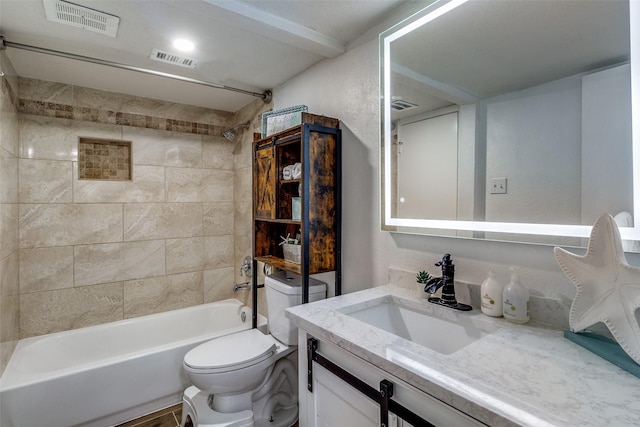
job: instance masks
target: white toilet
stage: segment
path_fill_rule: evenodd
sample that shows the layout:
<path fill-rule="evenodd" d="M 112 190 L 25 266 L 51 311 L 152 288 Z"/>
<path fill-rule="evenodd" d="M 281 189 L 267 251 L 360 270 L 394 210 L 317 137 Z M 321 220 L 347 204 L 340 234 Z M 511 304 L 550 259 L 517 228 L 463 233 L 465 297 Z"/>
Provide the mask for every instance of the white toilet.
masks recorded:
<path fill-rule="evenodd" d="M 282 271 L 265 278 L 265 285 L 267 301 L 269 335 L 265 335 L 256 328 L 216 338 L 193 349 L 185 355 L 183 363 L 184 370 L 194 386 L 188 388 L 183 395 L 182 427 L 244 427 L 255 426 L 288 427 L 294 424 L 298 417 L 298 399 L 296 358 L 289 355 L 297 349 L 297 330 L 285 316 L 285 309 L 300 304 L 302 299 L 301 277 Z M 309 302 L 326 298 L 326 284 L 310 278 L 309 289 Z"/>

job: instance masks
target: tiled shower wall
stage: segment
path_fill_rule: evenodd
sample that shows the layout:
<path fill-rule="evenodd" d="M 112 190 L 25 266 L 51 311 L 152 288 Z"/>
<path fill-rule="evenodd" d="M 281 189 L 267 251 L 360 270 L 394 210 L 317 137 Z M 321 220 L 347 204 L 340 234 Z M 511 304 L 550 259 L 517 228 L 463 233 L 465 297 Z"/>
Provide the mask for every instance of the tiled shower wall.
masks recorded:
<path fill-rule="evenodd" d="M 2 373 L 11 355 L 19 337 L 19 321 L 20 311 L 19 298 L 18 265 L 19 261 L 18 240 L 18 153 L 19 149 L 18 132 L 17 93 L 18 79 L 4 51 L 0 51 L 0 70 L 4 73 L 4 77 L 0 77 L 0 374 Z"/>
<path fill-rule="evenodd" d="M 219 136 L 222 130 L 265 106 L 260 101 L 235 114 L 139 98 L 72 86 L 19 78 L 19 179 L 20 333 L 21 338 L 175 309 L 231 297 L 241 259 L 251 253 L 251 194 L 250 153 L 248 170 L 243 159 L 241 170 L 234 168 L 235 157 L 251 148 L 249 131 L 236 145 Z M 80 136 L 132 141 L 132 181 L 106 181 L 77 180 L 77 144 Z"/>

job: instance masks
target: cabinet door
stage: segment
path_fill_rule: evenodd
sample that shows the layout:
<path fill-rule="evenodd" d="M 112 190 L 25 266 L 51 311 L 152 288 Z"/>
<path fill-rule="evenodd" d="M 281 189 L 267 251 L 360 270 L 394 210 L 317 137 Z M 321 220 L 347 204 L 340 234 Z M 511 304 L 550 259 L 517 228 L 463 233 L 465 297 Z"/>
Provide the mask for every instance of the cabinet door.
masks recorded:
<path fill-rule="evenodd" d="M 314 365 L 314 391 L 313 395 L 315 411 L 315 427 L 372 427 L 379 426 L 379 406 L 355 389 L 318 365 Z"/>
<path fill-rule="evenodd" d="M 380 409 L 379 405 L 352 386 L 313 361 L 313 392 L 307 392 L 307 371 L 302 369 L 299 378 L 299 393 L 301 404 L 300 427 L 376 427 L 380 425 Z M 375 389 L 381 380 L 385 379 L 393 383 L 393 400 L 434 425 L 440 427 L 478 427 L 486 425 L 447 404 L 336 346 L 327 342 L 319 341 L 319 352 L 328 359 Z M 389 412 L 389 427 L 419 427 L 419 424 L 414 425 Z M 306 346 L 306 333 L 300 332 L 298 341 L 300 348 Z M 299 361 L 300 366 L 307 366 L 306 352 L 302 352 Z"/>
<path fill-rule="evenodd" d="M 275 202 L 276 184 L 276 166 L 273 145 L 256 151 L 255 156 L 255 175 L 254 180 L 255 202 L 255 216 L 261 218 L 266 218 L 271 219 L 275 218 L 275 212 L 276 206 Z"/>

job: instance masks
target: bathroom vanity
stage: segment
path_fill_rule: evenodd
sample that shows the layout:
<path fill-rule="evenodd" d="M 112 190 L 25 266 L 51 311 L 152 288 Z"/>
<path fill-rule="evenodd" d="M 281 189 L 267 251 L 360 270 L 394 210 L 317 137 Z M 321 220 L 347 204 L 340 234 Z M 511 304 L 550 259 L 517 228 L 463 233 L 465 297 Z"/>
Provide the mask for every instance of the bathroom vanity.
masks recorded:
<path fill-rule="evenodd" d="M 565 339 L 561 331 L 532 324 L 518 325 L 482 315 L 479 310 L 461 312 L 437 306 L 415 296 L 414 292 L 392 285 L 387 285 L 291 308 L 286 314 L 299 328 L 299 367 L 310 367 L 310 372 L 299 369 L 300 426 L 381 425 L 380 405 L 316 362 L 308 363 L 308 358 L 313 352 L 304 351 L 312 337 L 317 348 L 315 352 L 374 389 L 379 390 L 383 379 L 394 385 L 391 400 L 436 426 L 488 425 L 493 426 L 636 426 L 640 420 L 640 379 Z M 388 425 L 407 425 L 390 413 Z"/>

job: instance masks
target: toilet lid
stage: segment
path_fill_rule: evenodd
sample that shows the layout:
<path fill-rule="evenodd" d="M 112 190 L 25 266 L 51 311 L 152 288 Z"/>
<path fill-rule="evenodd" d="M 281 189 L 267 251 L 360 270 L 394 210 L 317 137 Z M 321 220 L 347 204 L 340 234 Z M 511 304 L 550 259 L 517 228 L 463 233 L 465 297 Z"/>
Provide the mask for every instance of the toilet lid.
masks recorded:
<path fill-rule="evenodd" d="M 211 372 L 239 369 L 243 367 L 253 365 L 272 356 L 275 352 L 276 346 L 274 340 L 255 329 L 248 330 L 219 337 L 198 346 L 188 352 L 184 358 L 184 365 L 194 370 L 203 370 Z"/>

